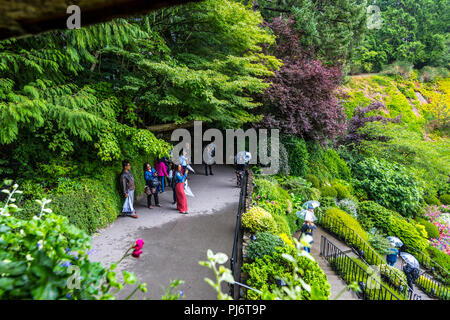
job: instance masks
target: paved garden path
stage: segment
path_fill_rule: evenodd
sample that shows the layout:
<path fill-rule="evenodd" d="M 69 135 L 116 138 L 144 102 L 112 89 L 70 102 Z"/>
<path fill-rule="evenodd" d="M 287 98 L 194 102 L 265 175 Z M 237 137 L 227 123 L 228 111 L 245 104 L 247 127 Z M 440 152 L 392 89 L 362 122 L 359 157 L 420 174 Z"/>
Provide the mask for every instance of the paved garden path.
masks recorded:
<path fill-rule="evenodd" d="M 334 299 L 338 293 L 342 291 L 347 285 L 343 279 L 333 270 L 331 266 L 326 259 L 320 256 L 320 240 L 322 235 L 323 235 L 342 251 L 346 251 L 351 249 L 347 245 L 330 234 L 318 225 L 317 228 L 314 232 L 314 241 L 311 248 L 311 253 L 318 263 L 321 269 L 324 271 L 331 286 L 331 295 L 330 299 Z M 359 300 L 356 294 L 352 291 L 346 290 L 339 298 L 338 300 Z M 293 235 L 298 238 L 299 232 Z M 353 256 L 350 252 L 348 256 Z"/>
<path fill-rule="evenodd" d="M 138 279 L 147 283 L 148 291 L 145 295 L 136 294 L 135 298 L 141 298 L 160 299 L 163 292 L 160 286 L 168 287 L 171 279 L 178 278 L 186 282 L 178 288 L 184 291 L 185 299 L 216 299 L 216 295 L 213 289 L 204 281 L 204 277 L 213 278 L 213 273 L 208 269 L 199 265 L 197 261 L 206 260 L 206 252 L 208 248 L 216 252 L 223 252 L 230 256 L 232 251 L 236 215 L 240 189 L 236 187 L 236 180 L 233 168 L 228 166 L 213 166 L 213 176 L 204 176 L 204 166 L 193 166 L 198 174 L 189 174 L 189 184 L 195 197 L 187 197 L 189 214 L 183 215 L 176 210 L 176 205 L 172 205 L 172 190 L 169 186 L 165 192 L 159 195 L 162 208 L 147 209 L 146 205 L 146 197 L 140 197 L 135 205 L 139 219 L 133 219 L 129 217 L 120 217 L 110 226 L 100 231 L 93 238 L 93 249 L 97 250 L 92 255 L 93 261 L 100 261 L 105 265 L 118 260 L 126 250 L 130 246 L 139 238 L 144 239 L 143 253 L 139 259 L 128 257 L 120 264 L 118 269 L 125 269 L 136 273 Z M 125 298 L 132 288 L 122 290 L 118 298 Z"/>

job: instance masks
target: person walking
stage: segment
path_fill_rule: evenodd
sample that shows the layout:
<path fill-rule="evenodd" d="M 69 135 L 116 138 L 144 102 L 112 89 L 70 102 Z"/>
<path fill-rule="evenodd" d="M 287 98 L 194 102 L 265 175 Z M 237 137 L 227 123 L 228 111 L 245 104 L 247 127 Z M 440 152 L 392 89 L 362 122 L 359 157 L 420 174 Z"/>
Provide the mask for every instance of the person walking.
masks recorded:
<path fill-rule="evenodd" d="M 391 244 L 391 249 L 390 247 L 389 252 L 386 256 L 386 261 L 389 266 L 394 266 L 397 260 L 398 255 L 399 251 L 395 246 L 394 244 Z"/>
<path fill-rule="evenodd" d="M 123 170 L 120 176 L 120 180 L 122 188 L 123 193 L 125 197 L 125 201 L 123 205 L 122 212 L 122 216 L 129 216 L 133 218 L 138 218 L 136 211 L 134 207 L 134 200 L 135 182 L 133 174 L 130 172 L 131 166 L 130 162 L 125 159 L 122 163 Z"/>
<path fill-rule="evenodd" d="M 149 163 L 145 163 L 144 166 L 144 175 L 146 187 L 147 201 L 147 205 L 150 210 L 154 207 L 151 204 L 152 195 L 154 198 L 155 206 L 161 207 L 160 203 L 159 205 L 158 191 L 157 189 L 159 185 L 158 173 L 157 172 Z"/>
<path fill-rule="evenodd" d="M 170 184 L 173 191 L 173 203 L 171 204 L 176 204 L 176 190 L 175 175 L 177 171 L 177 165 L 173 163 L 171 165 L 170 175 L 169 173 Z"/>
<path fill-rule="evenodd" d="M 165 177 L 169 176 L 168 175 L 167 168 L 166 162 L 165 164 L 164 158 L 160 158 L 155 164 L 155 168 L 157 173 L 158 173 L 158 177 L 160 184 L 158 187 L 158 192 L 163 193 L 165 189 Z"/>
<path fill-rule="evenodd" d="M 301 229 L 300 230 L 301 232 L 298 239 L 300 240 L 301 236 L 304 235 L 308 235 L 312 238 L 311 239 L 309 243 L 310 245 L 309 247 L 305 246 L 304 249 L 306 252 L 311 253 L 311 248 L 313 241 L 314 243 L 313 236 L 313 230 L 317 228 L 315 224 L 314 223 L 315 217 L 313 208 L 309 208 L 311 209 L 307 209 L 308 213 L 307 212 L 305 216 L 304 223 Z"/>
<path fill-rule="evenodd" d="M 186 195 L 184 189 L 184 182 L 185 182 L 187 178 L 188 171 L 186 168 L 183 172 L 183 168 L 181 164 L 177 166 L 177 170 L 174 176 L 175 181 L 176 185 L 175 189 L 176 191 L 176 198 L 177 208 L 181 214 L 187 214 L 188 212 Z M 184 171 L 184 176 L 183 174 Z"/>
<path fill-rule="evenodd" d="M 407 281 L 407 283 L 410 289 L 408 290 L 413 290 L 413 285 L 419 277 L 420 276 L 420 272 L 418 268 L 415 267 L 408 263 L 406 263 L 406 264 L 403 268 L 403 272 L 405 273 Z"/>
<path fill-rule="evenodd" d="M 204 148 L 203 153 L 203 157 L 205 169 L 205 175 L 208 176 L 208 166 L 209 168 L 210 175 L 213 175 L 212 170 L 212 166 L 215 162 L 215 149 L 216 147 L 214 143 L 210 143 Z"/>

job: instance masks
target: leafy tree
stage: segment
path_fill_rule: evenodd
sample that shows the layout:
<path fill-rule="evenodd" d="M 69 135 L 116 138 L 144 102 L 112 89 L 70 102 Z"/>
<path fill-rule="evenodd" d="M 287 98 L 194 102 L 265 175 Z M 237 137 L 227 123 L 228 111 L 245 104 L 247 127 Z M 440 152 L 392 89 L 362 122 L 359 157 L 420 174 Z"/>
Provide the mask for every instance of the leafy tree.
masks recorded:
<path fill-rule="evenodd" d="M 278 37 L 274 55 L 283 60 L 284 64 L 276 73 L 274 77 L 269 78 L 271 85 L 266 91 L 263 97 L 264 106 L 262 110 L 264 117 L 261 124 L 268 127 L 276 127 L 285 133 L 295 135 L 301 138 L 316 140 L 324 142 L 328 139 L 334 139 L 345 131 L 345 116 L 341 106 L 333 93 L 340 83 L 341 73 L 337 67 L 327 67 L 317 60 L 312 60 L 302 53 L 298 45 L 300 38 L 293 30 L 294 22 L 291 18 L 287 21 L 277 18 L 269 25 Z"/>
<path fill-rule="evenodd" d="M 0 158 L 18 161 L 25 167 L 40 162 L 48 163 L 52 158 L 110 162 L 129 155 L 123 151 L 132 145 L 130 152 L 163 156 L 170 146 L 146 129 L 150 126 L 166 122 L 178 124 L 193 120 L 214 121 L 218 126 L 239 127 L 244 123 L 260 120 L 249 110 L 259 106 L 251 97 L 269 87 L 264 78 L 270 76 L 280 63 L 275 57 L 263 53 L 262 44 L 274 43 L 274 35 L 261 26 L 262 18 L 260 14 L 235 1 L 207 2 L 161 10 L 146 16 L 117 20 L 76 30 L 57 31 L 22 39 L 13 39 L 0 42 L 0 143 L 2 147 Z"/>
<path fill-rule="evenodd" d="M 271 22 L 276 18 L 283 18 L 292 17 L 295 22 L 295 27 L 293 31 L 299 35 L 299 41 L 298 45 L 304 48 L 313 47 L 317 55 L 323 61 L 333 64 L 343 64 L 351 59 L 355 50 L 361 41 L 366 30 L 366 1 L 334 0 L 256 0 L 255 4 L 267 21 Z"/>
<path fill-rule="evenodd" d="M 375 3 L 380 7 L 382 20 L 382 28 L 376 29 L 368 30 L 364 46 L 366 49 L 360 52 L 376 52 L 375 56 L 379 56 L 382 63 L 390 63 L 397 60 L 410 62 L 420 69 L 423 65 L 449 66 L 448 43 L 449 39 L 450 11 L 450 4 L 448 0 L 380 0 Z M 379 71 L 381 68 L 380 63 L 376 63 L 373 67 L 373 71 Z M 360 57 L 361 59 L 367 61 L 367 57 Z"/>

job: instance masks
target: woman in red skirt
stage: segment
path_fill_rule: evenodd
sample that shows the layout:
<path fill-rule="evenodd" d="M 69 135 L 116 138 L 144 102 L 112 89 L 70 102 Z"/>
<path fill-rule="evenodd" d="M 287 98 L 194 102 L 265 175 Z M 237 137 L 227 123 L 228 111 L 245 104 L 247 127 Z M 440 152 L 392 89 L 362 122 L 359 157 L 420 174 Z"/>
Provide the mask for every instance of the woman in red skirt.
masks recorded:
<path fill-rule="evenodd" d="M 186 180 L 188 172 L 188 170 L 186 169 L 183 176 L 183 169 L 181 165 L 178 165 L 177 170 L 174 177 L 176 186 L 175 189 L 176 195 L 177 209 L 183 214 L 188 214 L 187 209 L 188 211 L 187 204 L 187 200 L 184 189 L 184 183 Z"/>

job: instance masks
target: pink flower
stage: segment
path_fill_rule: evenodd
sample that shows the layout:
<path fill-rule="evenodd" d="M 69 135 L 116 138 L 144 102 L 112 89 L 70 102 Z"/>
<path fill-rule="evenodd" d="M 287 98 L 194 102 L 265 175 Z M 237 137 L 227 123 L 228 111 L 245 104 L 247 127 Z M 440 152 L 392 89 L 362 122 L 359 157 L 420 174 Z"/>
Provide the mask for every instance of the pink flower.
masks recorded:
<path fill-rule="evenodd" d="M 139 250 L 143 248 L 144 242 L 142 239 L 139 239 L 136 241 L 136 245 L 134 246 L 135 248 L 135 250 Z"/>
<path fill-rule="evenodd" d="M 132 254 L 133 257 L 138 258 L 139 258 L 142 253 L 142 251 L 140 250 L 135 249 Z"/>

